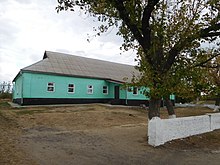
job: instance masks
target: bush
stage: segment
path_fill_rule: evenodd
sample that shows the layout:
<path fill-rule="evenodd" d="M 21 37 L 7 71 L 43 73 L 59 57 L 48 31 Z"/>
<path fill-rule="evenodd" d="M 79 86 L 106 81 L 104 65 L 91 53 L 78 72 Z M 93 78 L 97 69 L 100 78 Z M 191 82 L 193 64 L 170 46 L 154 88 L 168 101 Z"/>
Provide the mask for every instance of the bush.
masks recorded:
<path fill-rule="evenodd" d="M 12 94 L 10 93 L 0 93 L 0 99 L 12 99 Z"/>

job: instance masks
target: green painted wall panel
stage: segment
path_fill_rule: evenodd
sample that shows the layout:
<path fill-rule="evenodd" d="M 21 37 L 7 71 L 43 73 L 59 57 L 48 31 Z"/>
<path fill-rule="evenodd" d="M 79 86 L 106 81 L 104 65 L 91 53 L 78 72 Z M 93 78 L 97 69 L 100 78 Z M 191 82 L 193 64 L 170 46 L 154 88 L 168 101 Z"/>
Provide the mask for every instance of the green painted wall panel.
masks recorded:
<path fill-rule="evenodd" d="M 129 91 L 125 90 L 123 86 L 119 84 L 102 80 L 96 79 L 82 78 L 63 76 L 53 75 L 49 75 L 37 73 L 31 73 L 25 72 L 16 79 L 14 89 L 14 99 L 19 98 L 33 98 L 97 98 L 110 99 L 114 99 L 115 96 L 114 91 L 116 86 L 120 86 L 119 99 L 138 100 L 148 100 L 150 99 L 143 95 L 144 87 L 140 88 L 137 95 L 133 94 L 133 90 Z M 47 92 L 47 84 L 50 82 L 55 83 L 55 92 Z M 68 84 L 75 84 L 75 93 L 68 93 Z M 93 88 L 93 94 L 87 94 L 87 86 L 92 84 Z M 108 94 L 103 94 L 103 86 L 108 86 Z M 173 95 L 171 95 L 170 99 L 174 99 L 176 97 Z M 22 94 L 22 89 L 24 90 Z M 22 86 L 23 83 L 23 87 Z"/>
<path fill-rule="evenodd" d="M 127 97 L 128 99 L 139 100 L 149 100 L 149 98 L 147 98 L 144 94 L 143 96 L 143 92 L 144 88 L 139 88 L 138 93 L 139 94 L 133 94 L 133 89 L 132 87 L 132 91 L 128 91 L 127 93 Z"/>
<path fill-rule="evenodd" d="M 111 83 L 109 83 L 104 80 L 93 79 L 83 78 L 67 77 L 63 76 L 50 75 L 31 73 L 23 73 L 24 78 L 25 76 L 24 83 L 24 92 L 23 94 L 24 98 L 113 98 L 113 94 L 111 86 L 108 85 Z M 53 92 L 48 92 L 47 89 L 47 82 L 51 82 L 55 83 L 55 91 Z M 74 84 L 75 86 L 75 92 L 73 93 L 68 93 L 68 84 Z M 93 88 L 93 94 L 88 94 L 87 91 L 87 86 L 92 84 Z M 108 86 L 108 94 L 103 94 L 103 86 Z"/>

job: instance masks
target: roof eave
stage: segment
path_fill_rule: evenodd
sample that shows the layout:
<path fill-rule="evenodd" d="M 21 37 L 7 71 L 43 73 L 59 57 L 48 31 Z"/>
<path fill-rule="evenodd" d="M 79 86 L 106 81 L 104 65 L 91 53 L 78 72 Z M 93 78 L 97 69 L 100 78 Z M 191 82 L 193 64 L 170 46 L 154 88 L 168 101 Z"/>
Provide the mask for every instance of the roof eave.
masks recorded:
<path fill-rule="evenodd" d="M 73 77 L 84 78 L 99 79 L 105 80 L 111 82 L 113 82 L 119 84 L 124 84 L 125 82 L 117 80 L 111 79 L 105 77 L 101 77 L 87 76 L 78 75 L 66 74 L 59 73 L 49 72 L 36 71 L 26 70 L 22 70 L 18 73 L 23 72 L 32 73 L 36 73 L 46 74 L 55 75 L 64 76 Z"/>
<path fill-rule="evenodd" d="M 21 75 L 22 75 L 22 71 L 21 69 L 12 81 L 13 82 L 15 82 L 17 78 Z"/>

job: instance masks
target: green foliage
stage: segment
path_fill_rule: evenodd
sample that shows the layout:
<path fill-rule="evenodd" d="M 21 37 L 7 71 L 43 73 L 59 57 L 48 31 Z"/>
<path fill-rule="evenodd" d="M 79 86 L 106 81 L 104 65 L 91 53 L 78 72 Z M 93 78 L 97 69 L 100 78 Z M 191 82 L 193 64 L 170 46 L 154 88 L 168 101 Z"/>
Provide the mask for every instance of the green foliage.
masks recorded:
<path fill-rule="evenodd" d="M 186 1 L 176 0 L 172 1 L 166 0 L 148 0 L 144 1 L 140 0 L 99 0 L 95 1 L 89 0 L 58 0 L 57 11 L 68 10 L 73 10 L 79 7 L 84 12 L 93 16 L 100 22 L 100 26 L 96 30 L 98 35 L 107 32 L 109 28 L 114 27 L 118 28 L 118 35 L 124 38 L 124 42 L 121 48 L 125 50 L 134 49 L 137 51 L 137 56 L 138 64 L 136 67 L 142 74 L 138 77 L 133 77 L 133 84 L 150 88 L 144 93 L 152 98 L 159 98 L 166 97 L 172 93 L 185 97 L 189 96 L 194 97 L 198 96 L 202 90 L 207 89 L 208 83 L 204 83 L 202 78 L 206 79 L 203 69 L 199 66 L 209 61 L 220 54 L 218 49 L 220 32 L 220 1 L 216 0 L 184 0 Z M 212 43 L 213 47 L 211 48 L 212 52 L 201 44 Z"/>
<path fill-rule="evenodd" d="M 204 79 L 205 83 L 208 84 L 209 84 L 207 90 L 203 92 L 205 93 L 207 97 L 212 98 L 220 98 L 220 57 L 217 57 L 215 58 L 211 61 L 210 61 L 206 64 L 202 66 L 205 68 L 206 68 L 206 79 Z"/>

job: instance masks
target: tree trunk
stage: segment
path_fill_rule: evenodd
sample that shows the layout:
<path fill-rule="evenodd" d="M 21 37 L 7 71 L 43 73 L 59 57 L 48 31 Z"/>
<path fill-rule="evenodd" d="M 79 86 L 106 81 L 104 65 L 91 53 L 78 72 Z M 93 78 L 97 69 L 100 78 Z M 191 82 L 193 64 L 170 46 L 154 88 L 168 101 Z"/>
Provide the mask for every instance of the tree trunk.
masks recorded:
<path fill-rule="evenodd" d="M 217 96 L 215 103 L 216 106 L 220 106 L 220 96 Z"/>
<path fill-rule="evenodd" d="M 168 112 L 169 118 L 176 118 L 175 111 L 173 105 L 173 104 L 169 98 L 165 98 L 165 104 Z"/>
<path fill-rule="evenodd" d="M 220 111 L 220 94 L 217 94 L 215 102 L 214 112 L 216 112 Z"/>
<path fill-rule="evenodd" d="M 150 99 L 149 103 L 149 107 L 148 118 L 151 119 L 154 117 L 160 117 L 160 111 L 161 99 L 152 99 L 154 98 Z"/>

